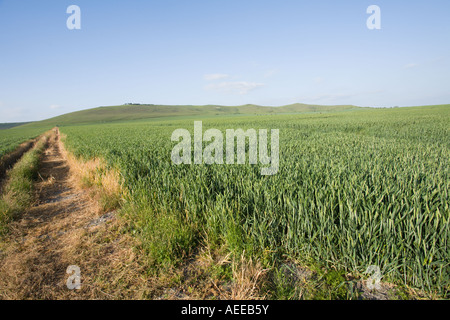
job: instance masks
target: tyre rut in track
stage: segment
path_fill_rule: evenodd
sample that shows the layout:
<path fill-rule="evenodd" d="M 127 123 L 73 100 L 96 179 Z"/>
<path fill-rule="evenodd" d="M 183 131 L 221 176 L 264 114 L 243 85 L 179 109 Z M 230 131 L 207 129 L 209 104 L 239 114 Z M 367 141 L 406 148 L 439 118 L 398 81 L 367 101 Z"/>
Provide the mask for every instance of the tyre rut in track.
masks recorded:
<path fill-rule="evenodd" d="M 20 219 L 12 223 L 9 237 L 0 251 L 0 299 L 57 299 L 116 298 L 115 292 L 107 293 L 93 282 L 99 271 L 108 279 L 108 265 L 123 265 L 125 259 L 129 265 L 133 259 L 132 250 L 126 246 L 120 237 L 110 242 L 103 242 L 105 228 L 112 227 L 104 220 L 116 220 L 114 213 L 108 213 L 108 219 L 100 219 L 101 223 L 96 223 L 101 212 L 97 203 L 90 196 L 88 191 L 79 188 L 70 171 L 70 167 L 61 150 L 61 144 L 58 130 L 51 138 L 47 148 L 42 156 L 39 172 L 39 180 L 35 186 L 37 200 L 34 205 L 24 212 Z M 68 265 L 77 265 L 81 268 L 82 290 L 69 290 L 66 283 L 69 276 L 66 272 Z"/>

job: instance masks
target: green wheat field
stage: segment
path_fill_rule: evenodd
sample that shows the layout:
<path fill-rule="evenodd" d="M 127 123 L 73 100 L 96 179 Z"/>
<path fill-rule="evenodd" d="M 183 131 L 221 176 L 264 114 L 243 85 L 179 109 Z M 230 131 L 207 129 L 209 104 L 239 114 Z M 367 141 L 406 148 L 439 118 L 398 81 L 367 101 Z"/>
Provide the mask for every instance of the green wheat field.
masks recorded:
<path fill-rule="evenodd" d="M 110 168 L 118 169 L 127 192 L 120 212 L 130 223 L 129 232 L 142 240 L 149 260 L 156 269 L 180 264 L 202 246 L 224 247 L 235 257 L 243 255 L 262 261 L 263 265 L 269 267 L 293 260 L 360 275 L 371 265 L 379 266 L 384 281 L 407 285 L 448 297 L 450 265 L 449 199 L 450 179 L 450 105 L 381 109 L 348 107 L 322 109 L 315 108 L 299 110 L 286 108 L 279 112 L 255 106 L 225 110 L 212 106 L 204 113 L 200 107 L 190 107 L 184 114 L 174 107 L 166 114 L 157 108 L 151 113 L 152 106 L 129 106 L 94 109 L 0 131 L 1 153 L 9 151 L 16 145 L 56 125 L 60 128 L 67 149 L 83 159 L 104 158 Z M 213 127 L 223 132 L 227 129 L 279 129 L 279 172 L 273 176 L 260 175 L 261 165 L 218 165 L 173 165 L 170 152 L 177 143 L 171 141 L 171 133 L 178 128 L 188 129 L 193 135 L 193 123 L 199 120 L 203 121 L 203 131 Z"/>

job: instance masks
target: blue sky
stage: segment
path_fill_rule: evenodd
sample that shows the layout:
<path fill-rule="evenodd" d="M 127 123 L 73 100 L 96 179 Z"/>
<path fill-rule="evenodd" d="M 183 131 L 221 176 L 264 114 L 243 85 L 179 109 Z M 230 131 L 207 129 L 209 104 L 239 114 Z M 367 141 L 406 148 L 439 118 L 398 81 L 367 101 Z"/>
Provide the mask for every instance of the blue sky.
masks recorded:
<path fill-rule="evenodd" d="M 319 0 L 311 1 L 289 0 L 210 0 L 108 1 L 56 0 L 50 1 L 0 0 L 0 122 L 38 120 L 81 109 L 131 102 L 161 104 L 207 104 L 238 105 L 250 103 L 275 106 L 298 102 L 320 104 L 353 104 L 361 106 L 403 106 L 450 103 L 450 0 L 412 1 Z M 74 4 L 81 8 L 81 30 L 70 30 L 66 27 L 67 7 Z M 368 5 L 381 7 L 381 30 L 369 30 L 366 25 Z"/>

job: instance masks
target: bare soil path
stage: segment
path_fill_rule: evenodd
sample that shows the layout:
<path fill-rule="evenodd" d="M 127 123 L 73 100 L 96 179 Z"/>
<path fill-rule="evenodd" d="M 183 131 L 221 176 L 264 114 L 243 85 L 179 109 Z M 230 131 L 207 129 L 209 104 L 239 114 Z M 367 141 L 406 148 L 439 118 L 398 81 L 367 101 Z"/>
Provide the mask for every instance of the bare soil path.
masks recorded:
<path fill-rule="evenodd" d="M 125 270 L 138 270 L 134 262 L 134 255 L 125 236 L 119 234 L 115 212 L 102 213 L 96 201 L 91 198 L 88 190 L 80 189 L 71 173 L 69 163 L 62 152 L 59 132 L 56 131 L 42 157 L 39 172 L 40 179 L 35 186 L 37 199 L 34 205 L 25 212 L 20 219 L 12 223 L 10 237 L 0 245 L 0 299 L 110 299 L 136 296 L 142 291 L 134 288 Z M 70 274 L 65 273 L 70 265 L 79 266 L 81 273 L 81 290 L 70 290 L 66 284 Z M 126 289 L 118 288 L 126 285 Z"/>

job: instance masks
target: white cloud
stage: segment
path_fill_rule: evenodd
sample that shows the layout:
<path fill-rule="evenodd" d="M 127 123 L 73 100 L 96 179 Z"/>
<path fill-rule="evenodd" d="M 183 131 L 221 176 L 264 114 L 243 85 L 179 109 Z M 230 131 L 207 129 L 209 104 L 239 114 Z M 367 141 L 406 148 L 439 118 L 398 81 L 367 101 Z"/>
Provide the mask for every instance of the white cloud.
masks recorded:
<path fill-rule="evenodd" d="M 51 104 L 49 108 L 53 110 L 55 110 L 61 108 L 61 106 L 54 104 L 52 106 Z"/>
<path fill-rule="evenodd" d="M 271 69 L 267 71 L 264 75 L 264 78 L 269 78 L 278 73 L 279 71 L 279 69 L 277 68 L 273 68 L 275 69 Z"/>
<path fill-rule="evenodd" d="M 249 92 L 261 87 L 265 85 L 262 83 L 248 82 L 244 81 L 240 81 L 238 82 L 223 82 L 215 84 L 212 84 L 205 86 L 206 91 L 207 90 L 212 90 L 219 91 L 236 94 L 240 94 L 243 95 L 249 93 Z"/>
<path fill-rule="evenodd" d="M 415 63 L 411 63 L 404 66 L 405 69 L 410 69 L 418 66 L 419 65 Z"/>
<path fill-rule="evenodd" d="M 218 80 L 227 78 L 230 76 L 227 74 L 223 74 L 218 73 L 214 74 L 205 74 L 204 77 L 205 80 L 210 81 Z"/>
<path fill-rule="evenodd" d="M 313 81 L 315 84 L 319 84 L 323 82 L 325 80 L 321 77 L 315 77 L 313 80 Z"/>

